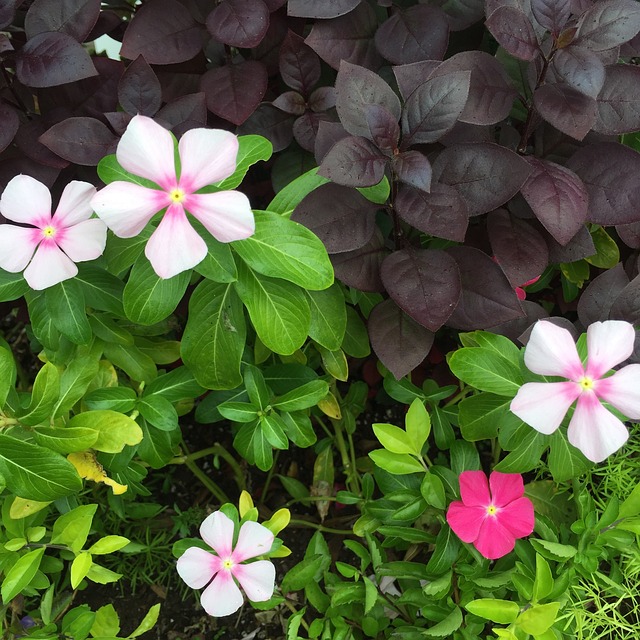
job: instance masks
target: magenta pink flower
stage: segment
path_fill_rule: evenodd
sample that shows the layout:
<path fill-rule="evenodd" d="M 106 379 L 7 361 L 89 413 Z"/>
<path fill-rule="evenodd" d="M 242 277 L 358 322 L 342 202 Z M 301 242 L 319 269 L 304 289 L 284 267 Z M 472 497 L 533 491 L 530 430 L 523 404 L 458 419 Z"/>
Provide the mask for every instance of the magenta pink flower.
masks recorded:
<path fill-rule="evenodd" d="M 464 471 L 459 476 L 460 490 L 462 501 L 455 501 L 450 504 L 446 517 L 451 528 L 463 542 L 472 543 L 483 556 L 492 560 L 502 557 L 513 550 L 516 539 L 531 535 L 535 521 L 533 503 L 524 496 L 523 480 L 521 474 L 507 474 L 494 471 L 490 475 L 488 484 L 485 473 L 478 471 Z"/>
<path fill-rule="evenodd" d="M 155 271 L 162 278 L 170 278 L 197 265 L 207 256 L 207 245 L 187 220 L 186 212 L 192 215 L 220 242 L 229 242 L 246 238 L 254 234 L 255 224 L 248 197 L 238 191 L 222 191 L 214 193 L 197 193 L 201 188 L 227 178 L 235 172 L 238 147 L 237 137 L 230 132 L 213 129 L 193 129 L 185 133 L 179 141 L 178 149 L 180 162 L 176 168 L 173 138 L 168 131 L 147 117 L 138 115 L 131 120 L 117 147 L 116 156 L 119 163 L 126 171 L 154 182 L 159 187 L 150 188 L 129 182 L 114 181 L 98 192 L 91 202 L 98 215 L 117 236 L 126 238 L 138 235 L 155 214 L 166 208 L 165 214 L 146 245 L 145 252 Z"/>
<path fill-rule="evenodd" d="M 526 300 L 526 292 L 524 288 L 532 284 L 533 284 L 539 280 L 541 276 L 536 277 L 531 279 L 519 286 L 515 287 L 515 292 L 519 300 Z"/>
<path fill-rule="evenodd" d="M 609 321 L 592 323 L 587 330 L 587 343 L 588 357 L 586 367 L 582 364 L 573 339 L 568 331 L 547 321 L 537 321 L 525 350 L 525 364 L 531 371 L 540 375 L 561 376 L 569 380 L 564 382 L 531 382 L 523 385 L 511 403 L 511 411 L 525 422 L 543 434 L 551 434 L 559 427 L 571 405 L 578 400 L 568 428 L 568 441 L 593 462 L 600 462 L 623 446 L 628 438 L 628 432 L 623 423 L 602 405 L 601 401 L 607 402 L 631 419 L 640 419 L 640 365 L 634 364 L 625 367 L 608 377 L 603 377 L 611 368 L 627 359 L 633 352 L 635 337 L 634 327 L 625 321 Z"/>
<path fill-rule="evenodd" d="M 197 547 L 189 547 L 178 560 L 177 569 L 180 576 L 191 588 L 201 588 L 208 584 L 201 597 L 201 603 L 208 614 L 217 617 L 229 615 L 238 610 L 243 603 L 243 597 L 236 581 L 242 586 L 248 598 L 255 602 L 267 601 L 272 597 L 275 586 L 275 567 L 269 560 L 259 560 L 246 564 L 242 562 L 270 552 L 274 539 L 273 533 L 263 525 L 250 521 L 243 523 L 240 529 L 235 547 L 233 547 L 234 524 L 232 520 L 219 510 L 205 518 L 200 528 L 200 534 L 207 544 L 213 548 L 217 556 Z"/>
<path fill-rule="evenodd" d="M 74 180 L 65 187 L 55 213 L 51 214 L 52 202 L 50 192 L 44 184 L 27 175 L 17 175 L 8 183 L 0 199 L 0 211 L 5 218 L 30 227 L 5 224 L 0 225 L 0 268 L 13 273 L 24 271 L 24 277 L 31 288 L 37 290 L 45 289 L 77 275 L 78 269 L 74 263 L 96 259 L 104 252 L 107 228 L 100 219 L 90 219 L 93 212 L 89 202 L 96 191 L 91 184 Z"/>

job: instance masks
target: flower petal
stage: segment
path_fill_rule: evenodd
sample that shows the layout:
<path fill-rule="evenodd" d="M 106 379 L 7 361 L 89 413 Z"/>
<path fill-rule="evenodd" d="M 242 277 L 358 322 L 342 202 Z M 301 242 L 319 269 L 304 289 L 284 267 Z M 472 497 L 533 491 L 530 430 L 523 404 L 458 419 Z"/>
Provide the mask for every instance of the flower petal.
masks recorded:
<path fill-rule="evenodd" d="M 145 254 L 151 263 L 155 272 L 159 277 L 167 279 L 194 267 L 207 256 L 207 247 L 204 241 L 193 228 L 187 219 L 183 209 L 180 205 L 173 205 L 168 208 L 159 225 L 150 238 L 145 248 Z"/>
<path fill-rule="evenodd" d="M 491 497 L 489 492 L 489 488 L 486 475 L 481 471 L 465 471 L 460 474 L 459 479 L 460 491 L 462 502 L 467 506 L 478 506 L 487 507 L 491 502 Z"/>
<path fill-rule="evenodd" d="M 504 556 L 512 551 L 515 545 L 515 536 L 500 523 L 497 516 L 491 516 L 486 518 L 480 528 L 479 534 L 473 545 L 486 558 L 494 560 Z"/>
<path fill-rule="evenodd" d="M 40 290 L 45 289 L 77 275 L 78 269 L 68 256 L 63 253 L 54 241 L 50 240 L 46 240 L 41 243 L 36 251 L 34 256 L 24 273 L 25 279 L 31 288 L 35 290 Z"/>
<path fill-rule="evenodd" d="M 220 242 L 228 242 L 249 238 L 255 231 L 255 222 L 248 198 L 242 193 L 235 191 L 222 191 L 217 193 L 205 194 L 197 194 L 188 196 L 184 204 L 185 208 L 200 221 L 211 234 Z"/>
<path fill-rule="evenodd" d="M 251 521 L 247 521 L 241 526 L 237 542 L 232 555 L 233 563 L 239 563 L 243 561 L 270 552 L 274 539 L 274 534 L 264 526 L 258 523 Z"/>
<path fill-rule="evenodd" d="M 198 547 L 189 547 L 177 561 L 177 569 L 178 573 L 182 579 L 189 587 L 198 589 L 203 587 L 210 582 L 214 575 L 220 570 L 222 562 L 219 557 L 212 554 Z"/>
<path fill-rule="evenodd" d="M 133 183 L 121 181 L 115 181 L 102 189 L 91 199 L 91 206 L 108 227 L 119 237 L 128 238 L 139 234 L 153 216 L 169 204 L 169 197 L 164 191 L 149 189 Z"/>
<path fill-rule="evenodd" d="M 613 367 L 629 358 L 633 351 L 635 338 L 635 329 L 629 322 L 611 320 L 603 322 L 596 322 L 590 325 L 587 330 L 587 343 L 588 355 L 586 375 L 598 379 Z"/>
<path fill-rule="evenodd" d="M 269 600 L 272 596 L 275 588 L 275 579 L 276 573 L 274 564 L 267 560 L 262 560 L 247 564 L 240 564 L 236 565 L 232 568 L 232 572 L 245 592 L 250 601 L 261 602 Z"/>
<path fill-rule="evenodd" d="M 222 558 L 230 558 L 233 547 L 233 537 L 235 526 L 232 520 L 221 511 L 216 511 L 208 516 L 202 523 L 200 527 L 200 534 L 204 541 Z"/>
<path fill-rule="evenodd" d="M 535 373 L 542 375 L 562 376 L 574 380 L 579 379 L 583 374 L 583 368 L 573 339 L 569 331 L 548 321 L 541 320 L 535 324 L 525 350 L 525 363 L 528 368 Z"/>
<path fill-rule="evenodd" d="M 46 186 L 31 176 L 20 174 L 10 180 L 0 198 L 0 211 L 4 217 L 15 222 L 32 224 L 36 226 L 45 226 L 51 218 L 51 194 Z"/>
<path fill-rule="evenodd" d="M 97 192 L 96 188 L 92 185 L 86 182 L 78 181 L 71 181 L 64 189 L 57 208 L 54 214 L 53 219 L 57 226 L 67 227 L 89 219 L 93 212 L 91 205 L 91 199 Z"/>
<path fill-rule="evenodd" d="M 244 600 L 241 592 L 239 588 L 228 570 L 222 570 L 217 573 L 214 579 L 201 595 L 201 603 L 206 612 L 211 616 L 220 617 L 230 615 L 236 612 L 242 605 Z"/>
<path fill-rule="evenodd" d="M 500 524 L 518 539 L 529 535 L 533 532 L 535 521 L 534 507 L 530 499 L 526 497 L 520 497 L 500 509 L 497 515 Z"/>
<path fill-rule="evenodd" d="M 548 435 L 552 433 L 559 427 L 569 408 L 579 395 L 581 391 L 579 385 L 573 382 L 539 383 L 533 382 L 524 384 L 518 391 L 510 405 L 510 409 L 515 415 L 541 433 Z"/>
<path fill-rule="evenodd" d="M 93 260 L 99 257 L 104 251 L 106 243 L 107 228 L 105 224 L 102 220 L 94 218 L 77 223 L 60 231 L 56 236 L 56 241 L 62 250 L 75 262 L 79 262 Z"/>
<path fill-rule="evenodd" d="M 186 192 L 192 193 L 206 186 L 220 181 L 232 175 L 236 168 L 236 162 L 239 145 L 237 136 L 225 130 L 196 128 L 186 131 L 179 142 L 179 151 L 181 163 L 180 185 Z"/>
<path fill-rule="evenodd" d="M 523 479 L 520 474 L 512 473 L 502 473 L 494 470 L 490 475 L 489 480 L 492 502 L 497 507 L 504 507 L 513 501 L 521 498 L 524 494 L 524 488 Z"/>
<path fill-rule="evenodd" d="M 0 268 L 13 273 L 23 271 L 31 259 L 38 244 L 42 238 L 42 234 L 39 229 L 20 227 L 13 225 L 4 224 L 0 226 Z"/>
<path fill-rule="evenodd" d="M 136 115 L 131 120 L 117 146 L 116 155 L 118 161 L 123 168 L 129 172 L 152 181 L 167 190 L 174 188 L 177 184 L 175 172 L 174 145 L 173 139 L 170 132 L 146 116 Z"/>
<path fill-rule="evenodd" d="M 568 429 L 568 441 L 577 448 L 590 460 L 594 462 L 601 462 L 624 445 L 629 435 L 627 429 L 621 421 L 601 405 L 594 392 L 583 392 L 579 399 Z"/>
<path fill-rule="evenodd" d="M 633 364 L 625 367 L 618 371 L 613 375 L 607 378 L 601 379 L 596 382 L 595 391 L 597 396 L 612 405 L 628 417 L 635 420 L 640 419 L 640 364 Z"/>
<path fill-rule="evenodd" d="M 465 506 L 462 502 L 457 501 L 450 503 L 446 516 L 447 521 L 449 525 L 454 532 L 463 542 L 470 543 L 474 542 L 478 536 L 482 523 L 487 516 L 486 508 L 478 506 L 473 507 Z"/>

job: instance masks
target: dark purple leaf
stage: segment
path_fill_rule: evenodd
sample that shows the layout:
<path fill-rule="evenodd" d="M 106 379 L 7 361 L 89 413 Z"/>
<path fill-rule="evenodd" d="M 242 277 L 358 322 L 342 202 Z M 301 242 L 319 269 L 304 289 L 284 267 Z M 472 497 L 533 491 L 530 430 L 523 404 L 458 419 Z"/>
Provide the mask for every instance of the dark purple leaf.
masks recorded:
<path fill-rule="evenodd" d="M 381 233 L 374 225 L 374 232 L 370 240 L 362 247 L 352 251 L 330 255 L 336 278 L 348 286 L 367 292 L 385 292 L 380 275 L 380 267 L 388 252 L 384 245 L 384 240 Z"/>
<path fill-rule="evenodd" d="M 447 253 L 455 259 L 460 272 L 462 290 L 458 304 L 446 324 L 451 327 L 463 330 L 485 329 L 515 319 L 524 315 L 521 305 L 511 285 L 499 265 L 483 252 L 472 247 L 460 246 L 447 249 Z"/>
<path fill-rule="evenodd" d="M 451 146 L 455 144 L 474 142 L 494 142 L 496 136 L 493 127 L 485 125 L 476 125 L 463 122 L 458 120 L 452 129 L 448 132 L 440 139 L 439 143 L 445 146 Z M 509 130 L 507 125 L 503 125 L 500 131 L 503 135 Z M 506 144 L 501 139 L 501 144 L 514 148 L 519 140 L 519 136 L 515 144 Z"/>
<path fill-rule="evenodd" d="M 51 32 L 58 32 L 67 34 L 78 42 L 83 42 L 92 30 L 99 16 L 101 4 L 100 0 L 57 0 L 53 2 L 49 0 L 35 0 L 27 12 L 25 19 L 25 31 L 29 40 L 40 33 Z"/>
<path fill-rule="evenodd" d="M 0 33 L 0 54 L 14 50 L 13 45 L 7 35 Z"/>
<path fill-rule="evenodd" d="M 581 148 L 567 161 L 567 167 L 576 173 L 583 181 L 589 194 L 589 207 L 587 219 L 591 222 L 603 225 L 618 225 L 639 222 L 640 216 L 640 154 L 632 149 L 615 142 L 599 142 Z"/>
<path fill-rule="evenodd" d="M 313 231 L 322 241 L 330 254 L 349 252 L 364 247 L 372 238 L 375 228 L 375 213 L 378 207 L 355 190 L 334 184 L 324 184 L 311 192 L 296 206 L 291 218 Z"/>
<path fill-rule="evenodd" d="M 345 61 L 372 69 L 378 69 L 382 63 L 382 59 L 375 46 L 373 39 L 378 26 L 377 17 L 373 8 L 366 1 L 358 4 L 354 10 L 343 16 L 329 20 L 315 22 L 310 33 L 305 41 L 323 60 L 336 70 L 340 67 L 340 62 Z M 315 0 L 311 0 L 317 6 L 321 5 Z"/>
<path fill-rule="evenodd" d="M 205 127 L 207 123 L 207 114 L 206 101 L 204 93 L 201 92 L 182 96 L 165 105 L 157 114 L 157 118 L 164 121 L 174 133 L 178 137 L 188 130 L 195 128 Z"/>
<path fill-rule="evenodd" d="M 490 143 L 469 143 L 450 146 L 441 152 L 433 164 L 433 179 L 456 188 L 468 204 L 469 215 L 474 216 L 496 209 L 513 197 L 520 189 L 531 172 L 531 168 L 525 160 L 509 149 Z"/>
<path fill-rule="evenodd" d="M 269 76 L 279 75 L 279 61 L 280 47 L 286 36 L 288 28 L 286 18 L 282 12 L 279 12 L 270 14 L 268 30 L 259 44 L 252 50 L 252 57 L 259 60 L 264 63 L 267 68 Z"/>
<path fill-rule="evenodd" d="M 629 41 L 621 46 L 620 51 L 620 56 L 625 59 L 628 59 L 636 57 L 640 57 L 640 32 Z"/>
<path fill-rule="evenodd" d="M 308 105 L 311 110 L 315 112 L 323 112 L 335 107 L 336 102 L 335 87 L 324 86 L 326 87 L 319 87 L 313 91 L 309 97 Z"/>
<path fill-rule="evenodd" d="M 109 10 L 102 10 L 99 14 L 97 21 L 86 39 L 87 41 L 91 41 L 97 39 L 102 36 L 110 33 L 123 26 L 123 20 L 116 12 Z"/>
<path fill-rule="evenodd" d="M 237 134 L 254 134 L 261 135 L 269 140 L 273 147 L 274 152 L 282 151 L 290 145 L 293 139 L 292 127 L 294 121 L 294 117 L 279 110 L 267 103 L 261 103 L 254 112 L 238 129 Z"/>
<path fill-rule="evenodd" d="M 386 151 L 393 151 L 397 149 L 400 133 L 400 131 L 397 120 L 386 108 L 378 105 L 370 104 L 364 107 L 366 121 L 369 131 L 368 138 L 379 148 Z"/>
<path fill-rule="evenodd" d="M 49 166 L 58 169 L 62 169 L 68 166 L 69 162 L 51 151 L 39 141 L 39 137 L 52 126 L 63 119 L 68 112 L 64 111 L 65 115 L 57 112 L 49 112 L 44 116 L 36 116 L 20 125 L 14 139 L 15 143 L 22 152 L 29 158 L 41 164 Z"/>
<path fill-rule="evenodd" d="M 485 23 L 487 28 L 498 42 L 505 50 L 516 58 L 528 61 L 534 60 L 539 53 L 539 48 L 536 36 L 532 25 L 525 13 L 513 7 L 501 6 L 491 13 Z"/>
<path fill-rule="evenodd" d="M 118 139 L 102 122 L 93 118 L 83 117 L 73 117 L 65 120 L 53 126 L 40 137 L 39 141 L 56 154 L 65 159 L 76 164 L 90 166 L 96 166 L 103 157 L 115 152 Z"/>
<path fill-rule="evenodd" d="M 323 0 L 319 3 L 318 0 L 289 0 L 287 10 L 289 16 L 309 18 L 318 18 L 322 19 L 339 17 L 353 10 L 360 2 L 360 0 Z"/>
<path fill-rule="evenodd" d="M 262 0 L 224 0 L 207 15 L 206 24 L 208 31 L 218 40 L 230 46 L 242 48 L 249 48 L 257 46 L 266 34 L 269 26 L 269 10 Z"/>
<path fill-rule="evenodd" d="M 566 245 L 584 224 L 587 217 L 589 199 L 586 187 L 577 175 L 567 168 L 549 161 L 538 159 L 530 156 L 526 158 L 532 168 L 532 172 L 521 189 L 521 193 L 538 219 L 552 236 L 562 245 Z"/>
<path fill-rule="evenodd" d="M 139 6 L 125 32 L 121 52 L 122 56 L 132 60 L 142 54 L 149 64 L 170 64 L 182 62 L 192 59 L 201 49 L 207 34 L 178 0 L 151 0 Z"/>
<path fill-rule="evenodd" d="M 160 82 L 155 74 L 142 55 L 141 55 L 128 66 L 118 85 L 118 96 L 120 104 L 125 111 L 131 115 L 137 115 L 154 116 L 161 106 L 162 99 Z"/>
<path fill-rule="evenodd" d="M 405 185 L 400 185 L 394 204 L 396 210 L 401 219 L 422 232 L 436 237 L 463 243 L 468 224 L 467 204 L 454 188 L 444 184 L 432 183 L 430 193 Z"/>
<path fill-rule="evenodd" d="M 591 8 L 592 8 L 596 1 L 597 0 L 569 0 L 570 9 L 573 14 L 579 16 Z"/>
<path fill-rule="evenodd" d="M 296 115 L 301 115 L 305 113 L 306 109 L 306 103 L 304 97 L 296 91 L 289 91 L 280 95 L 277 99 L 272 102 L 273 106 L 289 114 Z"/>
<path fill-rule="evenodd" d="M 321 121 L 319 125 L 314 148 L 314 153 L 317 163 L 320 164 L 322 160 L 326 155 L 333 145 L 343 138 L 348 137 L 348 132 L 343 128 L 341 124 L 337 122 Z"/>
<path fill-rule="evenodd" d="M 23 0 L 0 0 L 0 30 L 7 26 L 11 24 L 14 20 L 15 12 L 17 6 L 22 3 Z"/>
<path fill-rule="evenodd" d="M 610 318 L 616 320 L 624 320 L 633 324 L 640 324 L 640 276 L 637 276 L 625 286 L 619 294 L 613 303 L 610 310 Z"/>
<path fill-rule="evenodd" d="M 249 60 L 233 65 L 227 65 L 209 70 L 201 78 L 201 89 L 206 95 L 207 107 L 211 112 L 237 125 L 242 124 L 255 110 L 265 94 L 268 80 L 266 69 L 263 64 L 258 61 Z"/>
<path fill-rule="evenodd" d="M 505 336 L 515 342 L 519 340 L 525 332 L 533 326 L 538 319 L 548 318 L 548 312 L 540 305 L 527 300 L 523 300 L 521 305 L 525 314 L 523 317 L 508 321 L 488 328 L 489 331 Z"/>
<path fill-rule="evenodd" d="M 497 262 L 514 288 L 528 281 L 541 275 L 548 263 L 548 250 L 544 239 L 539 232 L 526 222 L 511 215 L 505 209 L 498 209 L 487 216 L 487 228 L 492 251 Z"/>
<path fill-rule="evenodd" d="M 39 163 L 25 156 L 9 158 L 0 161 L 0 192 L 3 191 L 10 180 L 17 175 L 22 174 L 30 175 L 44 184 L 51 188 L 60 174 L 60 169 Z"/>
<path fill-rule="evenodd" d="M 447 48 L 449 37 L 449 26 L 445 15 L 439 8 L 423 4 L 419 4 L 404 10 L 399 10 L 382 24 L 377 31 L 375 37 L 375 42 L 379 52 L 394 65 L 401 65 L 430 60 L 441 60 Z"/>
<path fill-rule="evenodd" d="M 624 270 L 622 263 L 618 263 L 615 267 L 607 270 L 595 278 L 589 284 L 582 293 L 578 301 L 577 309 L 578 317 L 583 326 L 586 327 L 595 322 L 608 320 L 612 305 L 623 290 L 630 282 Z"/>
<path fill-rule="evenodd" d="M 279 57 L 279 68 L 282 79 L 289 87 L 307 96 L 320 79 L 321 71 L 321 63 L 316 53 L 306 44 L 303 38 L 289 30 L 281 45 Z"/>
<path fill-rule="evenodd" d="M 356 136 L 350 136 L 337 142 L 325 156 L 319 169 L 318 174 L 329 179 L 338 184 L 350 187 L 368 187 L 379 183 L 384 174 L 388 158 L 381 153 L 375 145 L 365 138 Z"/>
<path fill-rule="evenodd" d="M 430 192 L 432 171 L 431 166 L 426 156 L 419 152 L 414 150 L 410 150 L 393 156 L 392 161 L 393 170 L 400 181 L 426 192 Z"/>
<path fill-rule="evenodd" d="M 458 301 L 460 294 L 460 277 L 455 260 L 442 250 L 409 249 L 392 252 L 382 263 L 381 272 L 382 281 L 389 295 L 403 311 L 421 325 L 432 331 L 436 331 L 447 321 Z"/>
<path fill-rule="evenodd" d="M 311 112 L 306 112 L 305 114 L 296 119 L 293 125 L 293 134 L 295 139 L 302 148 L 311 153 L 315 151 L 315 143 L 320 123 L 329 119 L 325 114 L 319 114 Z"/>
<path fill-rule="evenodd" d="M 409 317 L 391 300 L 387 300 L 374 307 L 368 319 L 368 330 L 371 343 L 375 353 L 382 363 L 394 376 L 398 380 L 408 374 L 420 364 L 428 354 L 434 341 L 434 334 L 415 322 Z"/>
<path fill-rule="evenodd" d="M 566 263 L 573 262 L 595 255 L 596 251 L 592 237 L 586 226 L 582 226 L 573 238 L 564 247 L 556 242 L 550 235 L 545 238 L 549 251 L 549 263 Z"/>
<path fill-rule="evenodd" d="M 588 96 L 595 99 L 602 88 L 605 78 L 605 67 L 597 54 L 585 48 L 572 45 L 556 51 L 551 67 L 552 71 L 559 80 Z"/>
<path fill-rule="evenodd" d="M 531 0 L 531 10 L 536 21 L 543 27 L 555 35 L 558 35 L 569 19 L 571 14 L 571 8 L 567 0 Z"/>
<path fill-rule="evenodd" d="M 403 148 L 414 144 L 435 142 L 452 128 L 465 106 L 469 90 L 471 73 L 467 71 L 455 71 L 440 77 L 433 77 L 416 89 L 408 98 L 403 109 L 402 116 Z"/>
<path fill-rule="evenodd" d="M 20 51 L 16 55 L 16 73 L 20 82 L 27 86 L 37 88 L 54 86 L 76 81 L 99 74 L 85 49 L 76 41 L 68 35 L 60 33 L 44 33 L 35 36 L 27 41 Z"/>
<path fill-rule="evenodd" d="M 372 105 L 384 107 L 397 122 L 400 118 L 401 110 L 400 102 L 397 96 L 385 81 L 377 74 L 365 68 L 346 62 L 342 62 L 335 82 L 336 96 L 336 108 L 342 124 L 347 131 L 353 135 L 371 138 L 365 107 Z"/>
<path fill-rule="evenodd" d="M 533 97 L 533 102 L 536 109 L 543 118 L 557 129 L 577 140 L 582 140 L 594 125 L 596 118 L 596 100 L 563 83 L 548 84 L 543 85 L 536 90 Z"/>
<path fill-rule="evenodd" d="M 616 230 L 621 240 L 629 247 L 635 249 L 640 249 L 640 222 L 635 222 L 616 226 Z"/>
<path fill-rule="evenodd" d="M 452 72 L 461 71 L 471 72 L 469 92 L 465 107 L 458 119 L 463 122 L 479 125 L 497 124 L 508 116 L 517 93 L 503 67 L 493 56 L 481 51 L 472 51 L 459 53 L 443 62 L 433 71 L 432 78 L 447 75 Z"/>
<path fill-rule="evenodd" d="M 595 51 L 604 51 L 618 46 L 632 39 L 640 30 L 640 5 L 633 0 L 607 0 L 596 4 L 582 15 L 578 24 L 577 41 L 579 45 Z"/>
<path fill-rule="evenodd" d="M 0 102 L 0 123 L 2 123 L 0 127 L 0 152 L 4 151 L 11 143 L 20 125 L 20 122 L 18 114 L 15 109 L 8 105 Z"/>
<path fill-rule="evenodd" d="M 428 80 L 431 75 L 442 62 L 438 60 L 427 60 L 406 65 L 398 66 L 394 66 L 393 70 L 401 95 L 405 101 L 416 88 Z"/>
<path fill-rule="evenodd" d="M 120 136 L 123 135 L 133 116 L 120 110 L 119 112 L 108 112 L 104 113 L 104 116 L 115 133 Z"/>
<path fill-rule="evenodd" d="M 484 0 L 436 0 L 432 3 L 438 5 L 445 11 L 451 31 L 460 31 L 466 29 L 484 18 Z"/>
<path fill-rule="evenodd" d="M 630 65 L 617 64 L 606 67 L 606 76 L 603 88 L 597 98 L 597 107 L 598 113 L 594 128 L 597 132 L 610 135 L 617 135 L 640 130 L 640 68 Z"/>

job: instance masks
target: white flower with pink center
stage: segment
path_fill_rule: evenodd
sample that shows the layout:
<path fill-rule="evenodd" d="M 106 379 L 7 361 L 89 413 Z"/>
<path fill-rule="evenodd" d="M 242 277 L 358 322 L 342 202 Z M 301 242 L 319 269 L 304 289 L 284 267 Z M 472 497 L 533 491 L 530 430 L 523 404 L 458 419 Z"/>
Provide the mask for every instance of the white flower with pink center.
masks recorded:
<path fill-rule="evenodd" d="M 209 615 L 218 617 L 232 614 L 240 608 L 243 603 L 243 597 L 237 583 L 242 587 L 249 599 L 255 602 L 267 601 L 272 597 L 275 586 L 275 568 L 272 562 L 265 560 L 260 560 L 249 563 L 245 561 L 267 553 L 272 549 L 274 534 L 264 526 L 252 521 L 243 522 L 234 548 L 233 541 L 235 526 L 233 521 L 219 510 L 205 518 L 200 528 L 200 533 L 205 542 L 214 549 L 216 555 L 197 547 L 189 547 L 177 561 L 177 570 L 181 578 L 192 588 L 198 589 L 208 585 L 201 596 L 201 604 Z"/>
<path fill-rule="evenodd" d="M 513 413 L 542 434 L 551 434 L 559 427 L 571 405 L 578 400 L 568 427 L 568 441 L 593 462 L 600 462 L 623 446 L 629 435 L 624 423 L 602 405 L 601 401 L 607 402 L 629 418 L 640 419 L 640 364 L 627 365 L 610 376 L 604 377 L 612 368 L 629 358 L 634 349 L 635 329 L 629 322 L 611 321 L 592 323 L 587 330 L 587 347 L 588 355 L 586 366 L 582 364 L 573 339 L 568 331 L 547 321 L 537 321 L 525 350 L 525 364 L 534 373 L 546 376 L 559 376 L 569 379 L 564 382 L 531 382 L 523 385 L 509 406 Z"/>
<path fill-rule="evenodd" d="M 169 278 L 194 267 L 207 256 L 207 245 L 188 221 L 187 212 L 199 221 L 218 241 L 226 243 L 247 238 L 255 232 L 255 222 L 248 198 L 242 193 L 231 190 L 212 193 L 197 193 L 202 188 L 225 179 L 235 172 L 239 144 L 236 135 L 223 130 L 209 129 L 192 129 L 184 134 L 178 143 L 179 169 L 176 165 L 174 153 L 174 141 L 170 133 L 150 118 L 138 115 L 131 120 L 117 147 L 116 156 L 119 163 L 125 170 L 155 183 L 158 188 L 151 188 L 130 182 L 116 181 L 109 184 L 95 195 L 91 203 L 97 214 L 118 237 L 127 238 L 138 235 L 155 214 L 166 208 L 166 212 L 146 245 L 145 252 L 155 271 L 162 278 Z"/>
<path fill-rule="evenodd" d="M 93 211 L 89 203 L 97 191 L 91 184 L 79 181 L 72 181 L 65 187 L 55 213 L 51 215 L 52 201 L 50 192 L 44 184 L 27 175 L 18 175 L 8 183 L 0 199 L 0 211 L 4 217 L 23 226 L 0 224 L 0 268 L 13 273 L 24 271 L 24 277 L 31 288 L 37 290 L 45 289 L 77 275 L 78 271 L 76 262 L 94 260 L 104 252 L 107 228 L 100 219 L 90 219 Z"/>

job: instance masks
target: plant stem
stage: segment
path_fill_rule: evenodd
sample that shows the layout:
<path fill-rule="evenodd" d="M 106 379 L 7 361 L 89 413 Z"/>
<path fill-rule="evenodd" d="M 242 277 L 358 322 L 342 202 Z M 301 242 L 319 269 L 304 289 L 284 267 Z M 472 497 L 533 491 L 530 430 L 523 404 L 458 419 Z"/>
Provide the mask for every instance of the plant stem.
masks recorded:
<path fill-rule="evenodd" d="M 200 481 L 220 502 L 222 504 L 229 502 L 231 502 L 225 493 L 217 484 L 210 480 L 208 476 L 189 458 L 189 452 L 183 438 L 181 443 L 184 450 L 188 452 L 184 462 L 191 471 Z"/>
<path fill-rule="evenodd" d="M 353 530 L 348 530 L 336 529 L 328 527 L 304 520 L 292 519 L 289 524 L 289 526 L 294 526 L 308 528 L 313 528 L 323 533 L 332 533 L 340 535 L 353 535 Z"/>

